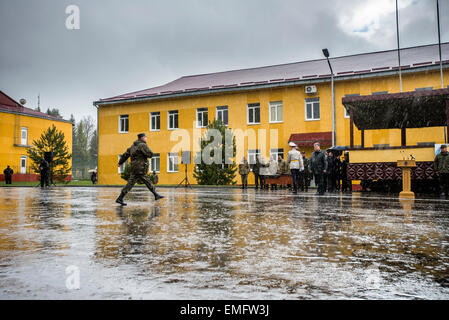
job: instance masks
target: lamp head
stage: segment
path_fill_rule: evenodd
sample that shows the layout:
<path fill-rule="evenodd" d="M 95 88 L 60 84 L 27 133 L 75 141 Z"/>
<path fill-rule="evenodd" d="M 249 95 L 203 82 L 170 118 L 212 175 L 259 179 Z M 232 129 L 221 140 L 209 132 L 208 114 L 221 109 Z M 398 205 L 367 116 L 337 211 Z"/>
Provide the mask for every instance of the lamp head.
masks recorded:
<path fill-rule="evenodd" d="M 329 56 L 329 52 L 327 48 L 323 48 L 325 49 L 322 49 L 322 51 L 325 57 L 328 58 Z"/>

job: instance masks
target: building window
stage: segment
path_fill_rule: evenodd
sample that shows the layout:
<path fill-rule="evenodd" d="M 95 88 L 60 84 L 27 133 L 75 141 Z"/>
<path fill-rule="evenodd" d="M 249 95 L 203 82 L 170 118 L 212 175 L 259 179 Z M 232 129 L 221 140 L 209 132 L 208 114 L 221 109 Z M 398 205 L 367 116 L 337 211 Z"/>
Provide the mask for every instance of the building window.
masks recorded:
<path fill-rule="evenodd" d="M 150 115 L 150 131 L 160 131 L 160 112 L 151 112 Z"/>
<path fill-rule="evenodd" d="M 248 124 L 260 124 L 260 104 L 258 103 L 251 103 L 253 104 L 248 104 L 247 110 L 248 110 L 247 116 Z"/>
<path fill-rule="evenodd" d="M 270 102 L 270 123 L 279 123 L 283 122 L 283 105 L 282 101 L 278 101 L 280 102 Z"/>
<path fill-rule="evenodd" d="M 197 128 L 203 128 L 207 127 L 208 123 L 208 108 L 198 108 L 197 111 Z"/>
<path fill-rule="evenodd" d="M 20 169 L 20 173 L 22 174 L 26 174 L 27 172 L 27 156 L 21 156 Z"/>
<path fill-rule="evenodd" d="M 217 120 L 221 120 L 222 121 L 224 125 L 228 125 L 228 106 L 219 106 L 221 107 L 217 107 L 216 112 L 216 116 Z"/>
<path fill-rule="evenodd" d="M 174 110 L 176 111 L 169 111 L 168 114 L 168 129 L 171 130 L 177 129 L 179 128 L 178 123 L 178 110 Z"/>
<path fill-rule="evenodd" d="M 154 154 L 152 158 L 150 160 L 150 172 L 156 171 L 158 174 L 160 171 L 160 154 Z"/>
<path fill-rule="evenodd" d="M 252 165 L 256 163 L 256 157 L 260 155 L 260 150 L 256 149 L 258 150 L 248 150 L 248 163 Z"/>
<path fill-rule="evenodd" d="M 179 157 L 178 153 L 168 153 L 167 162 L 168 162 L 167 167 L 167 172 L 178 172 L 179 158 Z"/>
<path fill-rule="evenodd" d="M 282 149 L 271 149 L 270 152 L 270 160 L 273 155 L 274 155 L 276 160 L 278 160 L 278 156 L 281 156 L 282 159 L 284 159 L 284 149 L 280 148 Z"/>
<path fill-rule="evenodd" d="M 129 131 L 129 116 L 127 115 L 120 115 L 119 118 L 119 133 L 128 133 Z"/>
<path fill-rule="evenodd" d="M 22 127 L 21 130 L 21 145 L 27 145 L 28 143 L 27 144 L 28 133 L 28 129 L 26 127 Z"/>
<path fill-rule="evenodd" d="M 126 164 L 129 162 L 127 160 L 126 162 L 119 166 L 118 169 L 118 173 L 121 174 L 125 171 Z M 118 158 L 118 162 L 120 162 L 121 155 L 119 155 Z"/>
<path fill-rule="evenodd" d="M 319 98 L 311 98 L 306 100 L 305 104 L 306 108 L 306 121 L 311 121 L 320 120 L 320 103 Z"/>

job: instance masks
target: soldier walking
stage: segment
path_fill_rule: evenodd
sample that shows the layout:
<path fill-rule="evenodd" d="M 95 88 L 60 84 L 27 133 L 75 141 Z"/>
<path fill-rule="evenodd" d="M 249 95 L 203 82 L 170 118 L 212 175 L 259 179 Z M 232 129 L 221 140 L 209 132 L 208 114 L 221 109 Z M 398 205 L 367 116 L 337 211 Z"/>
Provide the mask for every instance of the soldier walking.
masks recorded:
<path fill-rule="evenodd" d="M 449 154 L 447 151 L 447 146 L 443 144 L 440 148 L 441 152 L 435 157 L 434 164 L 434 168 L 436 172 L 438 172 L 439 176 L 440 188 L 440 193 L 445 195 L 447 197 L 449 193 Z"/>
<path fill-rule="evenodd" d="M 242 185 L 242 189 L 248 188 L 247 187 L 247 182 L 248 176 L 250 169 L 250 167 L 247 160 L 243 157 L 242 161 L 239 165 L 238 170 L 239 168 L 239 174 L 241 175 Z"/>
<path fill-rule="evenodd" d="M 118 165 L 119 167 L 129 159 L 127 158 L 131 158 L 131 173 L 127 184 L 122 190 L 120 196 L 116 199 L 116 203 L 123 205 L 127 205 L 123 201 L 124 196 L 131 190 L 137 181 L 141 180 L 154 195 L 156 200 L 160 199 L 165 197 L 158 194 L 155 190 L 150 178 L 147 174 L 148 168 L 148 158 L 150 158 L 154 155 L 147 145 L 147 138 L 144 133 L 140 133 L 137 140 L 129 147 L 125 153 L 121 155 Z"/>
<path fill-rule="evenodd" d="M 12 184 L 12 176 L 14 172 L 13 171 L 10 167 L 9 164 L 6 169 L 3 171 L 5 178 L 5 183 L 8 184 Z"/>
<path fill-rule="evenodd" d="M 255 162 L 252 166 L 252 171 L 254 175 L 255 179 L 255 188 L 257 191 L 259 184 L 259 180 L 262 188 L 262 178 L 260 175 L 260 170 L 261 164 L 258 156 L 255 157 Z"/>

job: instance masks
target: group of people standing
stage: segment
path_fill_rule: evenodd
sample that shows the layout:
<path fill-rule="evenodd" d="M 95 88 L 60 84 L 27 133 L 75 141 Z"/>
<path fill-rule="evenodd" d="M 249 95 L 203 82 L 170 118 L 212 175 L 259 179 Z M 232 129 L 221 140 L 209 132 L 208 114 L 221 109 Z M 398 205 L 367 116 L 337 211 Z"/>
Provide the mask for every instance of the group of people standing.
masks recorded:
<path fill-rule="evenodd" d="M 266 179 L 269 177 L 278 177 L 284 175 L 291 175 L 292 185 L 288 185 L 292 190 L 296 194 L 299 190 L 307 192 L 312 178 L 317 186 L 317 194 L 322 195 L 327 191 L 332 192 L 341 190 L 345 191 L 349 190 L 349 184 L 346 178 L 346 170 L 349 159 L 345 153 L 345 160 L 341 161 L 334 152 L 330 151 L 329 153 L 322 151 L 318 142 L 314 144 L 314 150 L 311 155 L 310 159 L 306 157 L 305 152 L 301 153 L 295 143 L 289 142 L 290 150 L 285 161 L 280 155 L 276 161 L 275 156 L 271 156 L 270 160 L 267 164 L 260 155 L 257 156 L 254 164 L 250 165 L 244 157 L 239 165 L 239 171 L 242 181 L 242 189 L 247 188 L 248 175 L 252 171 L 255 178 L 255 187 L 263 189 L 267 187 Z M 340 179 L 343 181 L 340 189 Z M 273 187 L 277 188 L 277 184 Z M 280 184 L 281 189 L 283 184 Z"/>

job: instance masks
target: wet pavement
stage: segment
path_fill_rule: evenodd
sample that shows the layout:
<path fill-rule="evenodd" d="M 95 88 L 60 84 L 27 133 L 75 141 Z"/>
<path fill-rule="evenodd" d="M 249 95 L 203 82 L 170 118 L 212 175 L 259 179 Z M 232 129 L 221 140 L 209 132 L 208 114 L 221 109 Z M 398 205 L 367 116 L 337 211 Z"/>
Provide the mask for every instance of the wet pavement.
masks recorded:
<path fill-rule="evenodd" d="M 143 188 L 135 188 L 125 199 L 129 205 L 123 208 L 113 203 L 119 192 L 120 188 L 57 188 L 46 190 L 35 188 L 0 188 L 0 299 L 449 299 L 449 200 L 424 199 L 401 203 L 397 198 L 384 195 L 334 194 L 316 198 L 313 191 L 292 196 L 288 191 L 263 191 L 232 189 L 187 189 L 159 188 L 160 193 L 167 198 L 154 202 L 152 195 Z"/>

